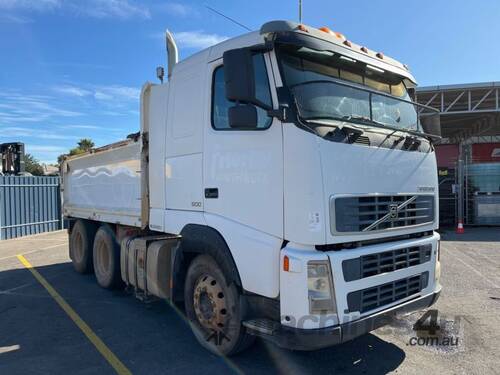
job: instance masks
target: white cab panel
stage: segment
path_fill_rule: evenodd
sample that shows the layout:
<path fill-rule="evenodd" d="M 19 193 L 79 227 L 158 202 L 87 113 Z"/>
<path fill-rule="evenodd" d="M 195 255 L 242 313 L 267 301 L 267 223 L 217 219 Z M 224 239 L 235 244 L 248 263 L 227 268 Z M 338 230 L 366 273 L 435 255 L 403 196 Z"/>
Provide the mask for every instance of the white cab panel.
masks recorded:
<path fill-rule="evenodd" d="M 284 193 L 285 211 L 284 219 L 285 239 L 294 242 L 304 244 L 320 244 L 325 242 L 326 214 L 323 199 L 324 195 L 322 181 L 321 159 L 318 143 L 319 137 L 303 130 L 292 124 L 284 124 L 283 130 L 284 134 Z"/>
<path fill-rule="evenodd" d="M 206 93 L 199 88 L 204 87 L 205 71 L 185 64 L 177 67 L 170 83 L 171 93 L 168 104 L 166 142 L 166 158 L 163 173 L 165 179 L 166 209 L 190 210 L 201 211 L 203 207 L 203 184 L 202 177 L 203 157 L 202 153 L 203 133 L 203 126 L 206 116 L 203 110 Z M 202 62 L 207 53 L 203 53 L 196 58 Z M 162 174 L 162 170 L 156 170 L 152 173 Z"/>
<path fill-rule="evenodd" d="M 201 211 L 203 208 L 202 183 L 202 153 L 186 155 L 175 157 L 167 158 L 165 166 L 166 190 L 166 209 L 192 210 Z"/>
<path fill-rule="evenodd" d="M 281 238 L 269 235 L 233 221 L 227 218 L 216 215 L 205 213 L 205 220 L 207 225 L 217 230 L 225 240 L 231 252 L 238 270 L 244 289 L 253 293 L 272 298 L 278 297 L 279 293 L 279 274 L 280 250 L 282 242 Z"/>
<path fill-rule="evenodd" d="M 419 187 L 430 187 L 435 189 L 435 212 L 438 208 L 436 162 L 434 151 L 430 153 L 404 151 L 378 147 L 370 147 L 353 144 L 346 144 L 324 140 L 318 136 L 299 128 L 292 124 L 285 124 L 284 129 L 284 165 L 285 239 L 306 245 L 315 245 L 356 241 L 369 238 L 379 238 L 396 235 L 436 229 L 438 222 L 437 216 L 433 223 L 416 227 L 411 227 L 390 231 L 373 232 L 358 234 L 338 234 L 333 236 L 330 230 L 330 198 L 336 195 L 391 194 L 418 194 Z"/>
<path fill-rule="evenodd" d="M 324 199 L 328 221 L 330 199 L 333 195 L 350 194 L 356 195 L 367 194 L 419 194 L 419 187 L 430 187 L 434 189 L 435 195 L 435 212 L 438 211 L 438 187 L 436 159 L 434 152 L 429 153 L 404 151 L 378 147 L 368 147 L 360 145 L 331 142 L 318 137 L 320 148 L 324 190 Z M 328 225 L 326 231 L 326 243 L 332 243 L 356 241 L 366 238 L 378 238 L 428 230 L 437 229 L 438 225 L 437 214 L 433 223 L 416 227 L 409 227 L 390 231 L 372 232 L 350 235 L 345 234 L 333 236 Z"/>
<path fill-rule="evenodd" d="M 163 210 L 165 207 L 165 177 L 163 173 L 165 160 L 165 146 L 167 110 L 169 83 L 164 84 L 151 87 L 150 92 L 146 120 L 149 124 L 149 198 L 151 210 Z M 150 214 L 150 225 L 154 225 L 156 230 L 163 230 L 157 227 L 160 225 L 163 226 L 163 218 L 158 222 L 158 215 Z"/>
<path fill-rule="evenodd" d="M 283 238 L 283 170 L 282 125 L 278 120 L 274 119 L 270 127 L 262 130 L 216 130 L 212 128 L 209 117 L 205 126 L 204 157 L 204 188 L 218 189 L 218 198 L 204 198 L 204 212 L 215 214 L 277 237 Z M 206 112 L 211 113 L 211 102 L 210 97 L 205 103 Z M 209 70 L 210 77 L 213 71 L 219 64 L 213 63 Z M 206 90 L 210 92 L 211 78 Z"/>
<path fill-rule="evenodd" d="M 163 211 L 164 219 L 165 233 L 180 234 L 183 228 L 188 224 L 207 225 L 204 216 L 203 212 L 196 211 L 178 210 L 167 209 Z"/>

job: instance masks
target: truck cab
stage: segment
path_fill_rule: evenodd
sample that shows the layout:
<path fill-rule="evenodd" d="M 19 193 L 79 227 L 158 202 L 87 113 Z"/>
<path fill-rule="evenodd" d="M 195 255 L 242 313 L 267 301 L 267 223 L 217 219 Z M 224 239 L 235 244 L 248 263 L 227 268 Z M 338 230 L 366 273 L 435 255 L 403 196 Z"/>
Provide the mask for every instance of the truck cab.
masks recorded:
<path fill-rule="evenodd" d="M 201 344 L 218 353 L 233 354 L 246 346 L 253 336 L 260 336 L 286 348 L 306 350 L 317 349 L 347 341 L 387 323 L 395 313 L 426 308 L 435 302 L 441 290 L 439 256 L 437 167 L 433 143 L 439 134 L 439 114 L 410 100 L 416 81 L 404 64 L 352 42 L 340 33 L 286 21 L 264 23 L 260 30 L 220 43 L 179 62 L 170 55 L 169 80 L 159 85 L 144 84 L 141 97 L 141 151 L 143 155 L 139 174 L 137 164 L 100 163 L 110 171 L 99 183 L 103 190 L 90 201 L 96 208 L 111 188 L 108 179 L 129 168 L 130 185 L 140 184 L 141 190 L 112 189 L 108 193 L 129 207 L 137 219 L 113 219 L 112 215 L 82 214 L 70 203 L 85 194 L 85 184 L 79 185 L 71 173 L 88 167 L 67 168 L 67 217 L 111 224 L 123 256 L 131 246 L 118 227 L 138 228 L 134 236 L 165 234 L 178 236 L 179 242 L 168 262 L 169 297 L 184 301 L 186 313 Z"/>

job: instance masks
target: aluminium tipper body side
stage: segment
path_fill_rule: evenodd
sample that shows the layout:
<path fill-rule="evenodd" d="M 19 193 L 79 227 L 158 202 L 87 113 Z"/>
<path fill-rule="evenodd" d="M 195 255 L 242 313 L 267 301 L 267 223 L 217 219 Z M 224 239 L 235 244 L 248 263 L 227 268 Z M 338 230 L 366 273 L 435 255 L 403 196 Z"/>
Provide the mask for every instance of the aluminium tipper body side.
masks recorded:
<path fill-rule="evenodd" d="M 128 140 L 96 150 L 91 153 L 76 157 L 67 159 L 64 163 L 62 170 L 63 176 L 63 208 L 65 217 L 82 218 L 105 222 L 114 223 L 138 227 L 142 227 L 141 212 L 141 138 L 134 140 Z"/>

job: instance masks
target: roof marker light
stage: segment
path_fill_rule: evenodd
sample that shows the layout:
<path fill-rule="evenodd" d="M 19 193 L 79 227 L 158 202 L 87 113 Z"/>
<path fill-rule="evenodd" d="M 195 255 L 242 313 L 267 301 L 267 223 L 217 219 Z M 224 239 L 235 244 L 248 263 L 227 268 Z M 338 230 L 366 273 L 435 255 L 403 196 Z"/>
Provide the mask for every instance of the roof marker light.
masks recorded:
<path fill-rule="evenodd" d="M 328 27 L 324 26 L 322 27 L 320 27 L 319 30 L 324 32 L 326 33 L 333 34 L 333 33 Z"/>
<path fill-rule="evenodd" d="M 382 52 L 378 52 L 376 55 L 376 57 L 380 58 L 381 59 L 385 58 L 384 57 L 383 53 Z"/>
<path fill-rule="evenodd" d="M 368 49 L 367 48 L 363 46 L 363 47 L 360 48 L 361 51 L 365 53 L 368 53 Z"/>
<path fill-rule="evenodd" d="M 341 33 L 339 32 L 334 32 L 334 35 L 338 38 L 344 40 L 347 38 Z"/>
<path fill-rule="evenodd" d="M 344 40 L 343 44 L 349 47 L 352 47 L 352 45 L 350 41 L 348 40 Z"/>
<path fill-rule="evenodd" d="M 305 32 L 309 32 L 309 31 L 303 24 L 299 24 L 297 27 L 298 30 Z"/>

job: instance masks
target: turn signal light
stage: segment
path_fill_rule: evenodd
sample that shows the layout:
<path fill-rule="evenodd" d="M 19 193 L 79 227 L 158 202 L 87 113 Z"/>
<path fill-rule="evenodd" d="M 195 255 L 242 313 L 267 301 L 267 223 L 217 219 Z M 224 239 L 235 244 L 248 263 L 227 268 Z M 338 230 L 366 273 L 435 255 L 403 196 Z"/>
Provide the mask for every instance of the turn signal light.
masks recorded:
<path fill-rule="evenodd" d="M 283 259 L 283 270 L 287 272 L 289 271 L 289 257 L 285 255 Z"/>

